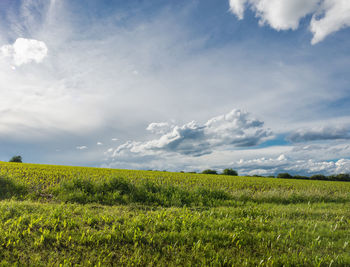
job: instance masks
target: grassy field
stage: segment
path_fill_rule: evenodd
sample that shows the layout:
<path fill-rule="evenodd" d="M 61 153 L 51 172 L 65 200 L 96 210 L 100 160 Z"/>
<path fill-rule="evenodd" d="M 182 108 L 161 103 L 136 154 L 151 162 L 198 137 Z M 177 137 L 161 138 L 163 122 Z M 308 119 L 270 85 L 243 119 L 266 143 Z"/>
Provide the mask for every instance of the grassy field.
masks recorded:
<path fill-rule="evenodd" d="M 8 163 L 0 162 L 0 265 L 36 266 L 59 265 L 67 266 L 112 265 L 160 265 L 181 266 L 185 265 L 242 266 L 350 266 L 350 182 L 338 182 L 294 180 L 270 178 L 240 177 L 162 172 L 121 170 Z"/>

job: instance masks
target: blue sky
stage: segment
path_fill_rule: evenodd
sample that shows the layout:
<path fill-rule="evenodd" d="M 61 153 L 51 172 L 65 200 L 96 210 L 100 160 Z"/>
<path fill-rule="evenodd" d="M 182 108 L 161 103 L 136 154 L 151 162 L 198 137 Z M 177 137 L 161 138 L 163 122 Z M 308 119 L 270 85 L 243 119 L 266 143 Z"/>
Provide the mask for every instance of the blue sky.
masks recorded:
<path fill-rule="evenodd" d="M 198 171 L 207 168 L 235 168 L 242 174 L 275 174 L 282 171 L 301 174 L 350 172 L 350 112 L 349 108 L 350 86 L 350 3 L 346 0 L 293 0 L 147 1 L 130 1 L 4 0 L 0 4 L 0 159 L 6 161 L 15 154 L 21 154 L 25 162 L 122 168 Z"/>

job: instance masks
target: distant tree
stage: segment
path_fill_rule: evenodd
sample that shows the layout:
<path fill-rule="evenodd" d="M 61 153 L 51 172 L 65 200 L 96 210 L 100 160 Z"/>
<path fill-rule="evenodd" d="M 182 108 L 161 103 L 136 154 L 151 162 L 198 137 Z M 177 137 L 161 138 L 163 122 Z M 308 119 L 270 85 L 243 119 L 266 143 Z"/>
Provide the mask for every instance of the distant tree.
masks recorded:
<path fill-rule="evenodd" d="M 294 178 L 292 179 L 310 179 L 310 178 L 306 176 L 296 175 L 292 177 Z"/>
<path fill-rule="evenodd" d="M 224 169 L 222 173 L 223 175 L 238 176 L 238 172 L 237 171 L 232 169 L 233 168 L 227 168 L 225 169 Z"/>
<path fill-rule="evenodd" d="M 277 176 L 277 178 L 292 178 L 293 176 L 288 173 L 279 173 Z"/>
<path fill-rule="evenodd" d="M 22 163 L 22 157 L 19 155 L 15 156 L 14 156 L 8 161 L 11 162 Z"/>
<path fill-rule="evenodd" d="M 315 180 L 327 180 L 327 177 L 325 175 L 319 174 L 314 174 L 316 175 L 312 175 L 310 178 L 310 179 Z"/>
<path fill-rule="evenodd" d="M 216 170 L 209 169 L 205 169 L 207 170 L 202 171 L 202 174 L 218 174 Z"/>
<path fill-rule="evenodd" d="M 334 180 L 339 181 L 350 181 L 350 174 L 339 174 L 335 176 L 334 179 Z"/>

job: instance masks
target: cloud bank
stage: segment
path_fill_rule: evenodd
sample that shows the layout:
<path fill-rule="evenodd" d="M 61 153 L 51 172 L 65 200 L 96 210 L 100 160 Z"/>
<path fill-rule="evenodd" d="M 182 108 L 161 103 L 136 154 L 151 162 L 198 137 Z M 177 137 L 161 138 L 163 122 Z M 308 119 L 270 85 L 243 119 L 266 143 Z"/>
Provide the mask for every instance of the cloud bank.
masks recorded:
<path fill-rule="evenodd" d="M 113 158 L 121 154 L 130 153 L 152 153 L 156 152 L 175 153 L 192 156 L 196 157 L 212 153 L 215 149 L 246 147 L 254 146 L 269 138 L 272 134 L 270 130 L 263 127 L 264 123 L 257 119 L 252 118 L 249 113 L 238 109 L 234 109 L 229 113 L 215 117 L 207 121 L 204 125 L 200 125 L 196 122 L 192 121 L 181 126 L 171 125 L 167 123 L 151 123 L 146 129 L 152 132 L 161 135 L 159 138 L 144 142 L 130 141 L 119 146 L 113 153 Z"/>
<path fill-rule="evenodd" d="M 309 129 L 300 129 L 290 134 L 290 135 L 287 139 L 293 142 L 300 142 L 313 141 L 328 140 L 349 139 L 350 139 L 350 131 L 348 127 L 342 126 L 336 126 L 332 127 L 321 127 Z"/>
<path fill-rule="evenodd" d="M 312 15 L 309 29 L 313 33 L 313 37 L 311 43 L 315 44 L 325 39 L 328 35 L 341 29 L 350 26 L 350 1 L 346 0 L 282 0 L 229 0 L 230 10 L 235 15 L 241 20 L 244 18 L 244 11 L 247 9 L 251 9 L 259 20 L 259 25 L 267 25 L 276 30 L 296 30 L 299 26 L 300 21 L 308 15 Z"/>
<path fill-rule="evenodd" d="M 232 164 L 243 173 L 250 175 L 275 175 L 281 172 L 288 172 L 294 174 L 305 174 L 309 175 L 322 173 L 329 175 L 331 174 L 348 173 L 350 172 L 350 159 L 341 159 L 334 161 L 323 161 L 312 159 L 295 160 L 288 158 L 283 154 L 282 154 L 276 158 L 262 158 L 243 160 L 243 159 Z"/>

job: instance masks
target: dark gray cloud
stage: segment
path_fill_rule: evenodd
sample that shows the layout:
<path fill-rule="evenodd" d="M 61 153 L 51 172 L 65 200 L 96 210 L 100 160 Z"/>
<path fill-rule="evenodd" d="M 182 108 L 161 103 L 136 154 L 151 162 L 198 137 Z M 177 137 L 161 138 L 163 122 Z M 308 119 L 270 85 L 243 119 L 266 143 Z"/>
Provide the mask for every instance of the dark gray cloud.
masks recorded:
<path fill-rule="evenodd" d="M 304 142 L 308 141 L 327 140 L 348 139 L 350 139 L 350 132 L 348 127 L 335 127 L 327 126 L 329 127 L 325 127 L 310 129 L 301 129 L 294 132 L 290 135 L 286 139 L 293 142 Z"/>

